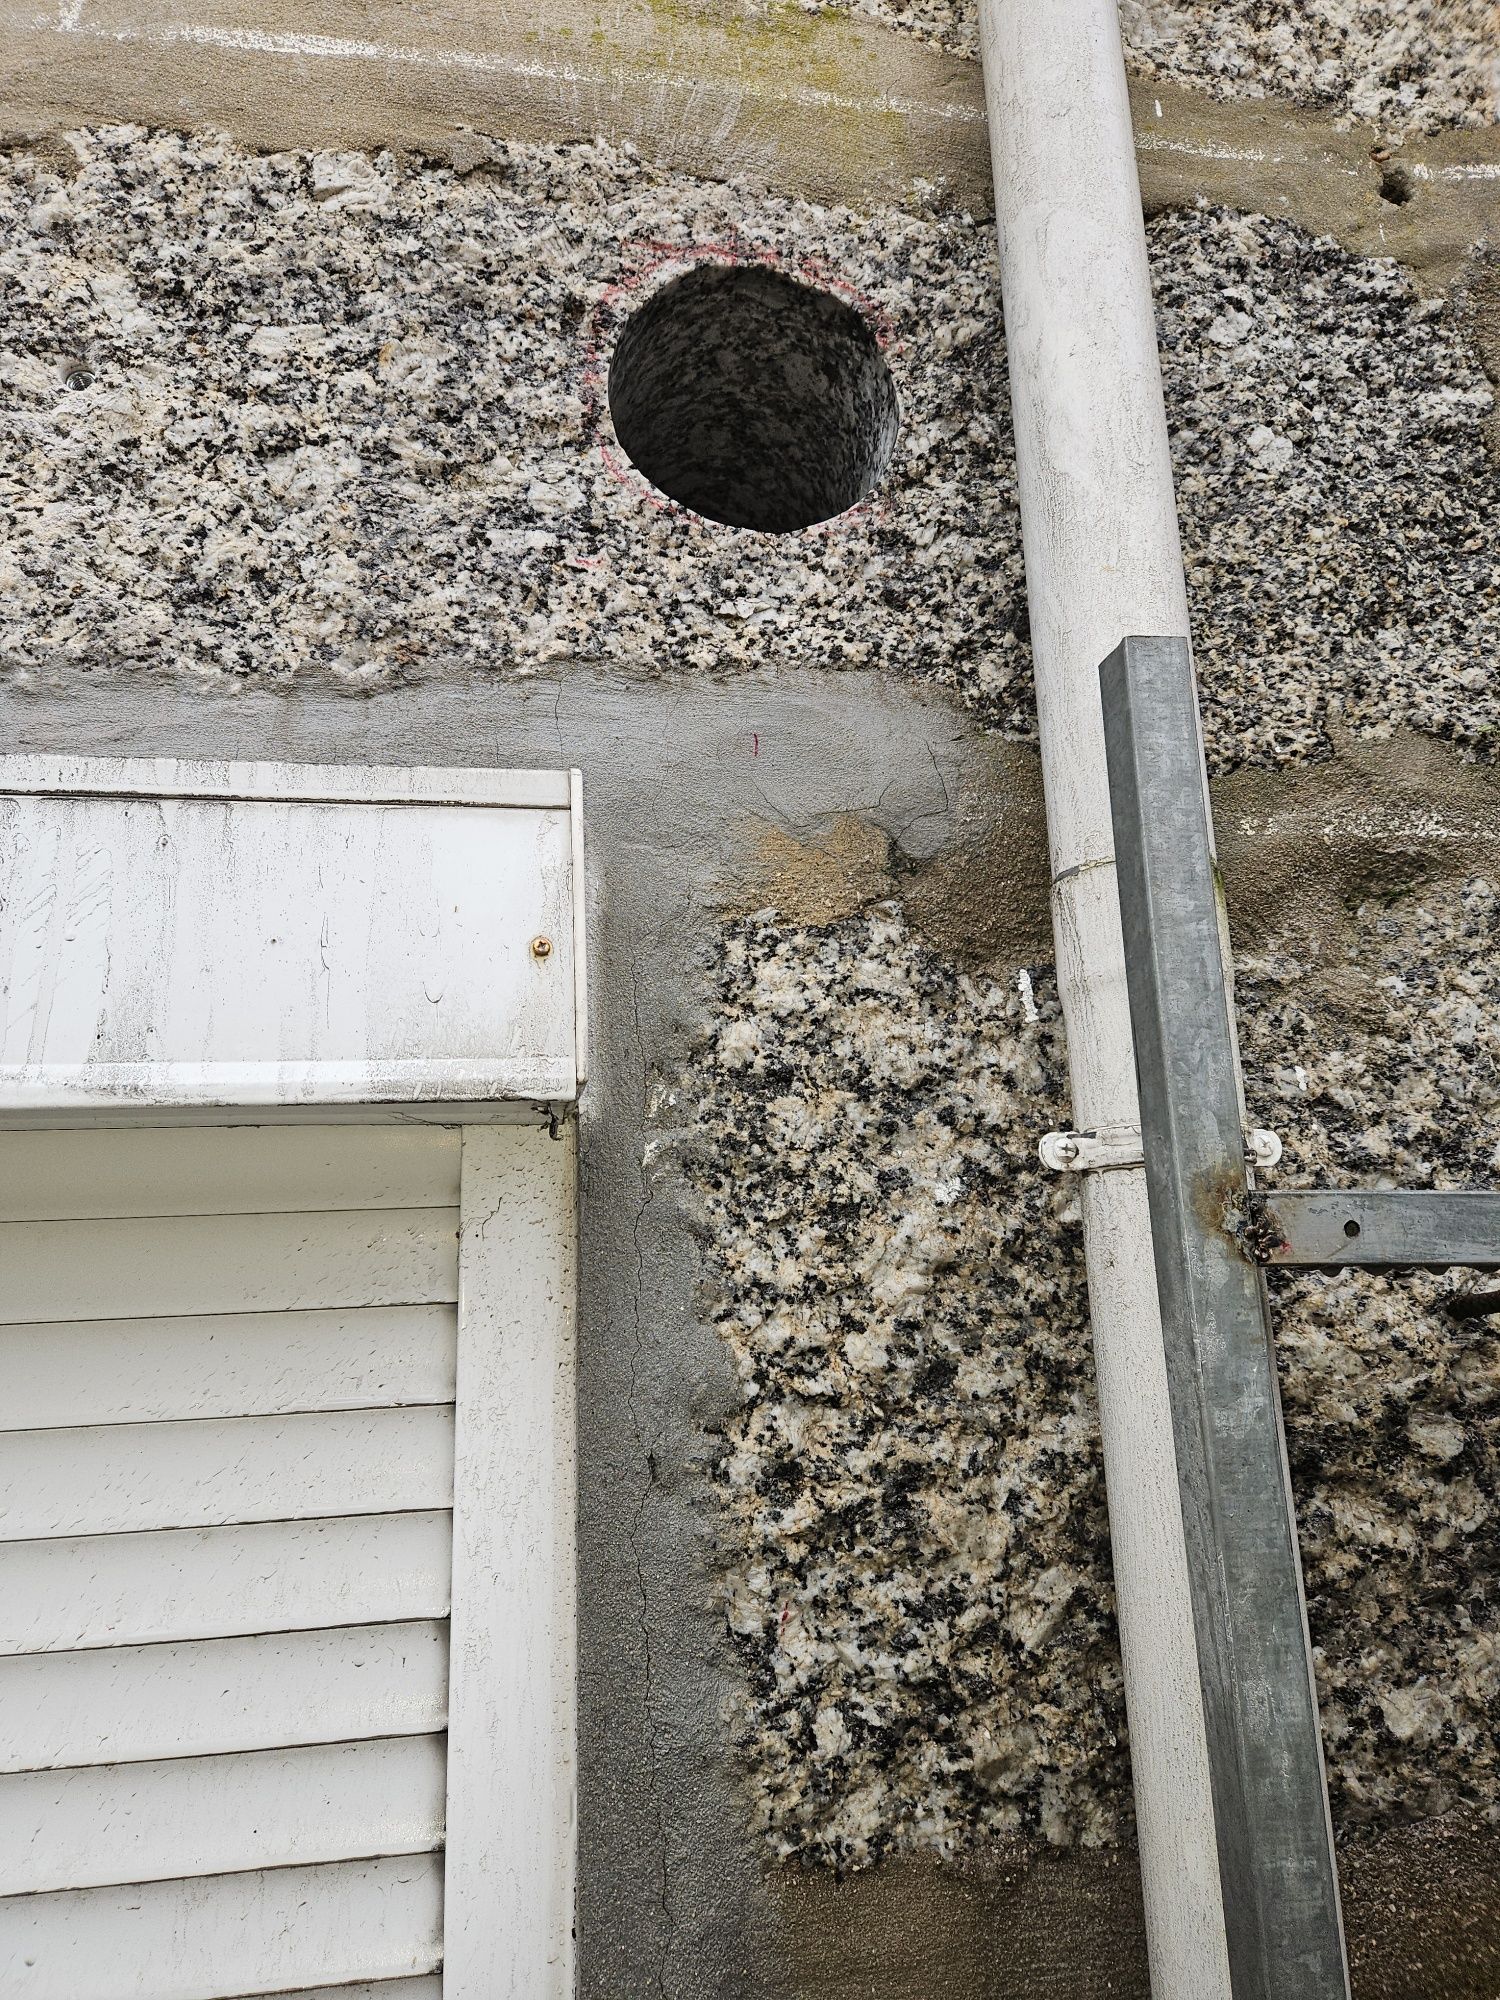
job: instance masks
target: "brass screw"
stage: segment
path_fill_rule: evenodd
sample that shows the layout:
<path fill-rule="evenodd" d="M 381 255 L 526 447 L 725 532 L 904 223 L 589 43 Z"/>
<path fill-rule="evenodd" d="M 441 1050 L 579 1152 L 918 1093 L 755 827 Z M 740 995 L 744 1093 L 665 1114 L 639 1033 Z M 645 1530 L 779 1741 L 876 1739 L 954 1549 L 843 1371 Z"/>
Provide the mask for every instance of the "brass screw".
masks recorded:
<path fill-rule="evenodd" d="M 544 961 L 551 955 L 553 948 L 551 939 L 544 935 L 539 935 L 532 940 L 530 949 L 533 957 L 539 961 Z"/>

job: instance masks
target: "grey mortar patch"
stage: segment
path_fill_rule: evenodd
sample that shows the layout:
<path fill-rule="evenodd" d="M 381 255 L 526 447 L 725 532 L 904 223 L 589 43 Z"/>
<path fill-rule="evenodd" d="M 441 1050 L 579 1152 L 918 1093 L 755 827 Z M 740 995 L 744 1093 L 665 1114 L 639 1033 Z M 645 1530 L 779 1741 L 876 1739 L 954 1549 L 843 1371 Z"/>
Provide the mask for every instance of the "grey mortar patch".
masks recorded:
<path fill-rule="evenodd" d="M 1225 880 L 1232 936 L 1237 950 L 1253 950 L 1275 943 L 1331 963 L 1355 944 L 1358 909 L 1372 899 L 1394 900 L 1419 886 L 1481 872 L 1500 878 L 1500 772 L 1463 761 L 1430 739 L 1399 732 L 1386 740 L 1358 739 L 1335 733 L 1333 755 L 1325 762 L 1282 771 L 1245 767 L 1214 781 L 1212 799 L 1218 858 Z"/>
<path fill-rule="evenodd" d="M 320 676 L 359 688 L 436 674 L 526 676 L 566 660 L 637 672 L 876 664 L 954 689 L 983 722 L 1016 739 L 1035 729 L 992 232 L 963 216 L 831 210 L 731 186 L 662 178 L 605 147 L 504 148 L 474 177 L 357 155 L 248 155 L 227 142 L 115 130 L 84 139 L 77 177 L 17 155 L 4 182 L 6 343 L 0 363 L 8 457 L 0 499 L 0 563 L 10 607 L 0 658 L 26 684 L 105 669 L 236 680 Z M 1324 755 L 1328 720 L 1362 733 L 1411 724 L 1493 758 L 1499 696 L 1488 664 L 1500 639 L 1500 509 L 1483 439 L 1493 393 L 1441 306 L 1420 301 L 1394 264 L 1353 258 L 1284 224 L 1200 210 L 1157 217 L 1150 229 L 1210 750 L 1217 767 Z M 904 414 L 891 470 L 869 501 L 821 528 L 782 537 L 720 527 L 666 505 L 618 453 L 602 395 L 609 349 L 632 304 L 696 258 L 768 258 L 860 300 L 885 339 Z"/>
<path fill-rule="evenodd" d="M 923 948 L 894 904 L 824 928 L 790 928 L 768 912 L 727 930 L 716 1013 L 696 1075 L 697 1133 L 689 1158 L 706 1209 L 709 1297 L 741 1382 L 717 1464 L 726 1547 L 723 1603 L 746 1673 L 737 1726 L 756 1825 L 774 1854 L 844 1868 L 904 1854 L 981 1855 L 1008 1841 L 1111 1845 L 1127 1835 L 1130 1806 L 1075 1192 L 1035 1163 L 1037 1130 L 1066 1116 L 1057 1011 L 1045 967 L 1016 978 L 957 971 Z M 1456 1809 L 1500 1810 L 1500 1631 L 1496 1609 L 1500 1333 L 1480 1323 L 1456 1331 L 1441 1311 L 1442 1279 L 1283 1279 L 1276 1304 L 1283 1388 L 1336 1815 L 1344 1832 Z M 1500 983 L 1495 890 L 1478 878 L 1354 912 L 1349 960 L 1330 966 L 1284 951 L 1241 960 L 1237 995 L 1251 1115 L 1286 1138 L 1280 1184 L 1394 1179 L 1404 1185 L 1481 1184 L 1500 1170 Z"/>

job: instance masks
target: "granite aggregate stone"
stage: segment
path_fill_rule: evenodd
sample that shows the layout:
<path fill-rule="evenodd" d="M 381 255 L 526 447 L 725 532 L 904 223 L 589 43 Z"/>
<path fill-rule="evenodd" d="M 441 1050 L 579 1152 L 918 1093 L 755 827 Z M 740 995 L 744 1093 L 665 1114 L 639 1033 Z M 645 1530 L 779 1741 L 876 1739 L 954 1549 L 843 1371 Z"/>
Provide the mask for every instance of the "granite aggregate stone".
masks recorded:
<path fill-rule="evenodd" d="M 222 139 L 109 128 L 77 136 L 78 174 L 22 152 L 0 164 L 0 419 L 6 446 L 0 481 L 0 670 L 23 682 L 97 671 L 240 678 L 328 677 L 354 690 L 436 673 L 522 675 L 577 662 L 639 672 L 876 664 L 947 688 L 990 728 L 1024 739 L 1035 729 L 993 234 L 984 222 L 920 207 L 863 215 L 653 172 L 622 150 L 480 144 L 472 173 L 356 154 L 251 155 Z M 1500 720 L 1500 508 L 1484 435 L 1494 395 L 1457 325 L 1391 262 L 1357 259 L 1286 224 L 1206 208 L 1158 216 L 1150 231 L 1206 723 L 1215 768 L 1320 757 L 1330 724 L 1365 735 L 1413 725 L 1493 760 Z M 769 264 L 849 298 L 874 324 L 894 376 L 901 417 L 890 470 L 865 502 L 815 529 L 780 535 L 718 526 L 665 502 L 619 451 L 603 393 L 613 343 L 637 303 L 702 260 Z"/>
<path fill-rule="evenodd" d="M 1490 1287 L 1487 1278 L 1460 1272 L 1389 1277 L 1364 1274 L 1278 1276 L 1273 1287 L 1279 1354 L 1334 1810 L 1342 1827 L 1438 1816 L 1464 1805 L 1500 1819 L 1500 1321 L 1451 1319 L 1443 1302 L 1457 1290 Z M 1479 876 L 1358 910 L 1353 947 L 1339 964 L 1318 964 L 1304 944 L 1238 962 L 1237 1001 L 1251 1116 L 1284 1137 L 1278 1186 L 1500 1187 L 1500 890 Z"/>
<path fill-rule="evenodd" d="M 1408 276 L 1391 260 L 1357 258 L 1283 223 L 1200 208 L 1160 216 L 1150 230 L 1160 341 L 1194 634 L 1212 768 L 1305 761 L 1327 752 L 1331 726 L 1378 738 L 1401 724 L 1462 745 L 1468 755 L 1492 763 L 1500 737 L 1500 466 L 1485 445 L 1494 392 L 1444 301 L 1419 298 Z"/>
<path fill-rule="evenodd" d="M 1395 136 L 1454 127 L 1482 127 L 1500 119 L 1500 8 L 1491 0 L 1121 0 L 1122 25 L 1131 62 L 1145 75 L 1210 89 L 1218 97 L 1277 98 L 1334 109 L 1342 122 L 1365 121 Z"/>
<path fill-rule="evenodd" d="M 1329 110 L 1341 125 L 1366 122 L 1393 138 L 1457 127 L 1479 128 L 1500 120 L 1500 10 L 1492 0 L 1121 0 L 1121 24 L 1128 64 L 1136 74 L 1198 88 L 1224 99 L 1278 99 Z M 850 12 L 880 21 L 950 54 L 979 60 L 979 0 L 801 0 L 808 12 Z"/>
<path fill-rule="evenodd" d="M 722 1609 L 746 1676 L 737 1725 L 759 1829 L 776 1854 L 847 1868 L 903 1852 L 980 1853 L 1008 1840 L 1112 1845 L 1129 1830 L 1128 1762 L 1074 1186 L 1038 1167 L 1036 1135 L 1067 1116 L 1058 1013 L 1049 969 L 962 974 L 932 957 L 891 904 L 835 926 L 795 930 L 767 910 L 726 932 L 715 1024 L 697 1072 L 700 1192 L 709 1216 L 708 1289 L 744 1395 L 715 1460 L 727 1537 Z M 1459 1331 L 1440 1309 L 1447 1280 L 1344 1275 L 1277 1282 L 1278 1347 L 1335 1815 L 1341 1831 L 1469 1807 L 1500 1814 L 1500 1456 L 1500 1334 L 1486 1321 Z M 1349 964 L 1336 970 L 1275 950 L 1241 966 L 1238 996 L 1251 1115 L 1286 1138 L 1280 1184 L 1485 1185 L 1500 1172 L 1500 956 L 1495 887 L 1481 879 L 1404 904 L 1363 907 Z"/>
<path fill-rule="evenodd" d="M 113 128 L 82 137 L 76 179 L 23 155 L 3 175 L 5 477 L 0 582 L 10 606 L 3 656 L 13 673 L 155 670 L 180 675 L 331 676 L 355 688 L 430 670 L 524 675 L 566 661 L 725 671 L 750 664 L 893 665 L 964 690 L 1016 730 L 1026 728 L 1019 529 L 1009 483 L 993 247 L 965 221 L 889 211 L 866 217 L 658 174 L 607 147 L 503 147 L 469 175 L 353 155 L 250 155 L 218 140 Z M 609 353 L 631 307 L 700 261 L 771 265 L 828 282 L 867 312 L 885 341 L 903 413 L 897 471 L 872 498 L 827 526 L 783 536 L 724 527 L 667 504 L 618 450 L 604 394 Z"/>

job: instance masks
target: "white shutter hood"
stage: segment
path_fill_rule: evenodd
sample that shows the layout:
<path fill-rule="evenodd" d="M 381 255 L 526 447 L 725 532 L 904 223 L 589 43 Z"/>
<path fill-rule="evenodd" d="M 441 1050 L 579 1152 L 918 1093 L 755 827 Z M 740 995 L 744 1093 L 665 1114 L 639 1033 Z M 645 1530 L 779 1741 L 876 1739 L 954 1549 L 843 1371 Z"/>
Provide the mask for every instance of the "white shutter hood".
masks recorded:
<path fill-rule="evenodd" d="M 506 1105 L 564 1106 L 577 1098 L 584 1074 L 581 818 L 578 774 L 25 756 L 0 759 L 0 1118 L 16 1122 L 287 1107 L 350 1116 L 384 1107 L 464 1106 L 464 1116 L 506 1116 Z"/>

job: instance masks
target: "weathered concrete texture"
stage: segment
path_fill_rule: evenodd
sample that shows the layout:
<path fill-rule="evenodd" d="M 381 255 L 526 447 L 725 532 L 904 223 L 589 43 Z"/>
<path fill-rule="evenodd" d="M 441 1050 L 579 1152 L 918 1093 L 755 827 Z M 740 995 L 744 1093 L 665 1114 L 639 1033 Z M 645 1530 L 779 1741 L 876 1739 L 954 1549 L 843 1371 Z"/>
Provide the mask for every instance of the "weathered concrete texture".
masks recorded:
<path fill-rule="evenodd" d="M 956 689 L 983 719 L 1015 738 L 1033 732 L 1019 527 L 1010 463 L 999 301 L 989 229 L 957 215 L 822 209 L 727 185 L 662 179 L 604 148 L 494 148 L 487 170 L 467 176 L 351 154 L 251 156 L 226 142 L 112 130 L 79 140 L 80 172 L 18 154 L 3 182 L 7 468 L 0 489 L 0 573 L 11 604 L 0 655 L 21 676 L 145 670 L 188 675 L 331 675 L 358 686 L 434 671 L 527 674 L 563 658 L 732 672 L 764 662 L 888 666 Z M 1494 756 L 1500 692 L 1486 661 L 1500 648 L 1500 508 L 1484 438 L 1494 396 L 1466 342 L 1390 263 L 1355 260 L 1282 224 L 1193 209 L 1152 223 L 1166 378 L 1211 754 L 1218 765 L 1320 755 L 1330 724 L 1368 733 L 1407 723 Z M 667 505 L 620 453 L 604 395 L 609 355 L 633 308 L 678 273 L 702 261 L 772 264 L 853 300 L 875 328 L 895 379 L 902 419 L 889 472 L 865 503 L 803 534 L 766 535 L 720 526 Z"/>
<path fill-rule="evenodd" d="M 1460 318 L 1473 339 L 1491 386 L 1500 386 L 1500 242 L 1482 244 L 1465 267 L 1456 290 L 1456 303 Z M 1490 419 L 1488 438 L 1492 457 L 1500 464 L 1500 397 Z"/>
<path fill-rule="evenodd" d="M 1134 1853 L 1129 1850 L 1020 1853 L 980 1870 L 908 1860 L 838 1878 L 826 1872 L 786 1872 L 773 1886 L 788 1932 L 796 2000 L 1149 2000 L 1142 1913 Z"/>
<path fill-rule="evenodd" d="M 1362 256 L 1394 257 L 1412 271 L 1424 295 L 1436 295 L 1452 285 L 1476 245 L 1500 228 L 1500 126 L 1413 136 L 1395 145 L 1370 125 L 1340 125 L 1328 116 L 1273 99 L 1219 100 L 1166 81 L 1134 79 L 1132 93 L 1142 194 L 1147 215 L 1207 202 L 1288 221 Z"/>
<path fill-rule="evenodd" d="M 944 958 L 969 968 L 992 962 L 1046 962 L 1052 950 L 1045 816 L 1039 755 L 1033 747 L 988 736 L 977 742 L 960 796 L 943 804 L 954 830 L 950 842 L 920 862 L 863 818 L 843 814 L 805 844 L 767 825 L 755 858 L 719 896 L 725 913 L 743 916 L 774 904 L 784 923 L 801 927 L 827 924 L 897 897 L 918 935 Z"/>
<path fill-rule="evenodd" d="M 1445 1819 L 1346 1841 L 1339 1862 L 1354 2000 L 1491 2000 L 1500 1989 L 1500 1832 L 1470 1814 L 1456 1813 Z"/>
<path fill-rule="evenodd" d="M 777 1900 L 789 1928 L 796 2000 L 1098 2000 L 1149 2000 L 1143 1926 L 1132 1851 L 1031 1854 L 978 1871 L 910 1860 L 836 1879 L 825 1873 L 788 1874 L 777 1885 Z M 1500 1987 L 1500 1831 L 1460 1812 L 1440 1821 L 1344 1839 L 1339 1859 L 1354 2000 L 1493 2000 Z"/>
<path fill-rule="evenodd" d="M 135 0 L 63 0 L 49 13 L 30 0 L 0 0 L 0 135 L 27 135 L 111 122 L 229 130 L 253 147 L 399 148 L 462 162 L 473 157 L 476 134 L 518 142 L 605 141 L 634 145 L 662 168 L 737 176 L 820 200 L 897 200 L 917 181 L 949 183 L 958 206 L 988 203 L 989 171 L 980 91 L 972 65 L 866 22 L 815 16 L 790 0 L 623 0 L 552 0 L 542 8 L 394 0 L 178 0 L 152 7 Z"/>
<path fill-rule="evenodd" d="M 1241 769 L 1214 782 L 1212 798 L 1218 857 L 1225 881 L 1234 946 L 1240 952 L 1285 945 L 1326 961 L 1336 961 L 1355 949 L 1359 935 L 1356 914 L 1365 904 L 1393 901 L 1429 882 L 1500 873 L 1500 770 L 1459 760 L 1432 740 L 1400 733 L 1384 741 L 1352 738 L 1336 731 L 1328 760 L 1294 770 Z"/>
<path fill-rule="evenodd" d="M 393 149 L 470 167 L 498 141 L 605 142 L 635 146 L 653 165 L 855 207 L 914 201 L 988 216 L 993 200 L 981 81 L 964 26 L 956 53 L 862 12 L 818 12 L 780 0 L 618 0 L 607 9 L 567 0 L 519 13 L 471 4 L 395 6 L 324 0 L 288 12 L 280 0 L 179 0 L 145 11 L 125 0 L 63 0 L 55 15 L 37 12 L 28 0 L 0 0 L 0 142 L 109 122 L 228 131 L 255 148 Z M 1398 255 L 1430 290 L 1450 285 L 1472 246 L 1495 226 L 1500 127 L 1409 133 L 1393 161 L 1380 128 L 1262 96 L 1224 100 L 1157 74 L 1131 85 L 1147 213 L 1205 199 L 1293 221 L 1361 253 Z"/>

